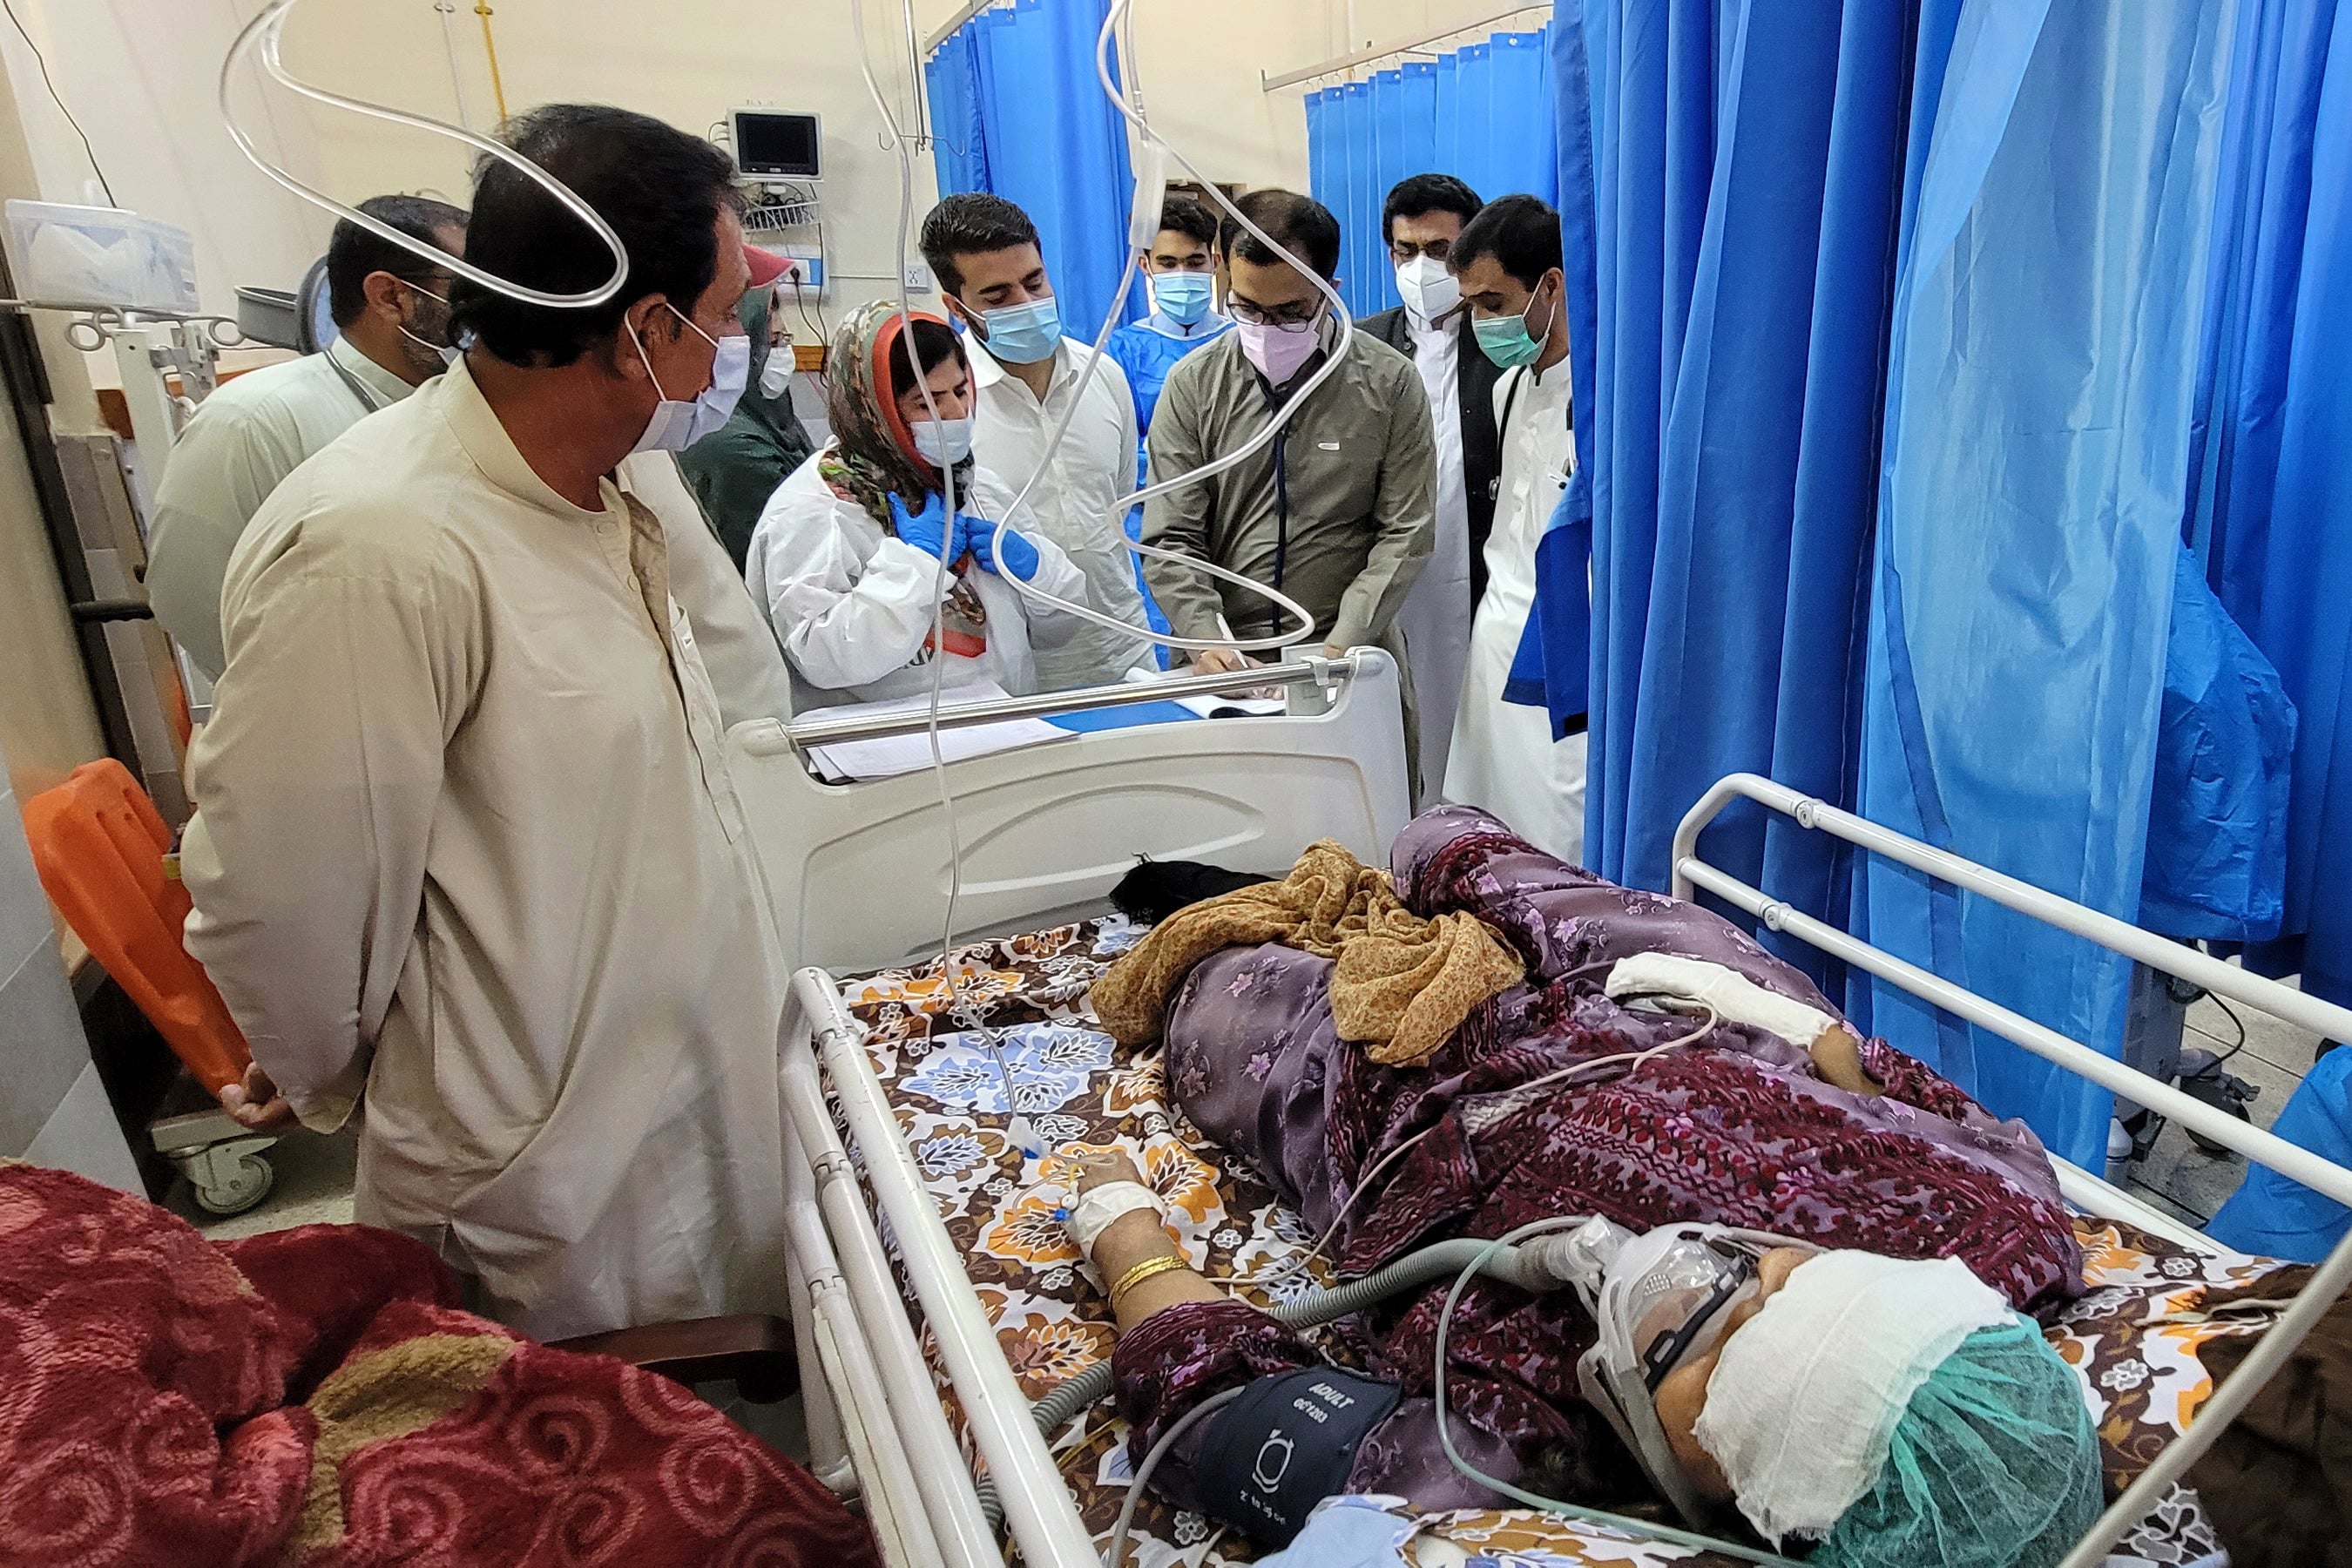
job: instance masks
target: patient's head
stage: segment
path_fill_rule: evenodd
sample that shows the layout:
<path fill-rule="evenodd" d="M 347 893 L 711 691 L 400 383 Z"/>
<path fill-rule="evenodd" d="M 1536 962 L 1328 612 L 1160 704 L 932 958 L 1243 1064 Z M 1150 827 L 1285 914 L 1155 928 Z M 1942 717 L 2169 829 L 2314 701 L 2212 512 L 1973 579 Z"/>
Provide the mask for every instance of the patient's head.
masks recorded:
<path fill-rule="evenodd" d="M 2042 1568 L 2060 1560 L 2100 1510 L 2097 1446 L 2074 1374 L 2039 1333 L 1957 1260 L 1902 1261 L 1858 1252 L 1781 1248 L 1762 1256 L 1753 1295 L 1733 1309 L 1715 1346 L 1668 1374 L 1655 1388 L 1655 1410 L 1675 1458 L 1702 1496 L 1732 1503 L 1769 1541 L 1823 1542 L 1809 1561 L 1831 1568 L 1872 1568 L 1932 1561 L 1974 1568 Z"/>

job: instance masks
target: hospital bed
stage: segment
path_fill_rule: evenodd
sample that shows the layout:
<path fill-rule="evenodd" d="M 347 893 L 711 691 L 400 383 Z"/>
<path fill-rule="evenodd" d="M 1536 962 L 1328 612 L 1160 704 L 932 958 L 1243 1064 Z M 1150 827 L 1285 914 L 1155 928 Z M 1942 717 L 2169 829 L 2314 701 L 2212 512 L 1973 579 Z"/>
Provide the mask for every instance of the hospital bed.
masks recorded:
<path fill-rule="evenodd" d="M 792 1290 L 814 1468 L 836 1489 L 860 1496 L 892 1563 L 1002 1563 L 1011 1544 L 1032 1568 L 1079 1568 L 1102 1562 L 1101 1499 L 1121 1476 L 1118 1430 L 1106 1405 L 1075 1429 L 1041 1433 L 1032 1400 L 1110 1342 L 1024 1282 L 1021 1245 L 1001 1245 L 1039 1170 L 1005 1135 L 1013 1082 L 953 1110 L 922 1092 L 992 1081 L 980 1056 L 932 1024 L 977 1021 L 984 1008 L 943 994 L 938 907 L 949 881 L 938 778 L 927 772 L 862 785 L 819 784 L 804 764 L 803 748 L 857 729 L 819 719 L 738 727 L 729 746 L 797 973 L 781 1037 Z M 1108 889 L 1139 855 L 1202 859 L 1279 876 L 1310 840 L 1332 837 L 1365 861 L 1381 864 L 1407 812 L 1392 665 L 1361 650 L 1249 676 L 1294 693 L 1287 714 L 1095 731 L 1059 744 L 949 765 L 962 843 L 962 931 L 994 936 L 956 954 L 964 983 L 1036 1030 L 1063 1089 L 1082 1085 L 1065 1134 L 1101 1136 L 1104 1112 L 1141 1117 L 1157 1151 L 1181 1163 L 1183 1127 L 1140 1068 L 1119 1068 L 1083 1012 L 1083 982 L 1134 935 L 1102 916 Z M 1742 799 L 2313 1031 L 2345 1037 L 2352 1015 L 1748 774 L 1720 782 L 1685 818 L 1675 839 L 1675 893 L 1704 892 L 2330 1195 L 2352 1202 L 2351 1174 L 1774 900 L 1704 860 L 1697 838 L 1710 820 Z M 2126 1421 L 2155 1453 L 2064 1568 L 2095 1568 L 2119 1536 L 2182 1506 L 2179 1478 L 2352 1279 L 2352 1241 L 2337 1248 L 2294 1302 L 2241 1321 L 2216 1308 L 2201 1331 L 2263 1334 L 2242 1371 L 2207 1398 L 2166 1405 L 2122 1388 L 2121 1359 L 2158 1353 L 2150 1313 L 2167 1302 L 2262 1300 L 2269 1262 L 2240 1258 L 2089 1173 L 2061 1163 L 2062 1183 L 2100 1284 L 2062 1345 L 2102 1421 Z M 1690 1560 L 1593 1527 L 1524 1514 L 1433 1520 L 1423 1563 L 1517 1552 L 1512 1562 L 1646 1564 Z M 1188 1247 L 1213 1277 L 1277 1279 L 1304 1239 L 1202 1152 Z M 1216 1562 L 1200 1521 L 1152 1519 L 1134 1563 Z M 1165 696 L 1161 691 L 1014 700 L 950 721 L 1060 713 Z M 1068 1264 L 1032 1268 L 1063 1301 L 1087 1297 Z M 2194 1378 L 2193 1332 L 2168 1327 L 2164 1340 Z M 1032 1328 L 1041 1303 L 1055 1342 L 1042 1353 Z M 1233 689 L 1230 678 L 1202 678 L 1184 690 Z"/>

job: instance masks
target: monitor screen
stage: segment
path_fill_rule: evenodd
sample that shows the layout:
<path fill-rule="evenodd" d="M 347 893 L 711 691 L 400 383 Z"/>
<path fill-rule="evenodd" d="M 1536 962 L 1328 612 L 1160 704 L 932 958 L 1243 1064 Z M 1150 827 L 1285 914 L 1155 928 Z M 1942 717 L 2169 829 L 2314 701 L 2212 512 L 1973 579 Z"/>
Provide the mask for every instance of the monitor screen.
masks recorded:
<path fill-rule="evenodd" d="M 738 169 L 744 176 L 814 180 L 821 174 L 819 120 L 814 114 L 737 110 L 733 115 L 734 153 Z"/>

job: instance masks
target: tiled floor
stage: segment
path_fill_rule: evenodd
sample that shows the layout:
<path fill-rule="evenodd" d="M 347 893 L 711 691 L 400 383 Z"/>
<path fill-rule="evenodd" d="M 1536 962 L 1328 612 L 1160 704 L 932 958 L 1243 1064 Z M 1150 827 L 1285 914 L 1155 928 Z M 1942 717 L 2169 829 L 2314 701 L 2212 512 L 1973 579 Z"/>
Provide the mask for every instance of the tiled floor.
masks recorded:
<path fill-rule="evenodd" d="M 2186 1222 L 2200 1228 L 2243 1181 L 2247 1163 L 2237 1153 L 2210 1155 L 2198 1149 L 2178 1127 L 2167 1126 L 2147 1159 L 2136 1170 L 2129 1189 Z M 2246 1109 L 2255 1124 L 2268 1129 L 2315 1060 L 2319 1038 L 2278 1019 L 2232 1005 L 2245 1026 L 2245 1044 L 2227 1062 L 2223 1070 L 2255 1086 L 2262 1092 Z M 2238 1028 L 2221 1004 L 2209 999 L 2191 1006 L 2184 1045 L 2228 1054 L 2239 1039 Z"/>

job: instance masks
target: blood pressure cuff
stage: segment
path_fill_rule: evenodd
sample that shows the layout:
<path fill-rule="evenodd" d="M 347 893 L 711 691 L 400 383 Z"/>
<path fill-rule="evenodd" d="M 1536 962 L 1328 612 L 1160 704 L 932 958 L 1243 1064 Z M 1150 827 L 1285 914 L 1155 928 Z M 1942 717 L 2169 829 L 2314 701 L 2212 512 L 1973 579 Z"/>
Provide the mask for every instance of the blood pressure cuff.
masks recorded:
<path fill-rule="evenodd" d="M 1317 1503 L 1343 1490 L 1358 1448 L 1368 1433 L 1391 1413 L 1402 1398 L 1399 1386 L 1337 1369 L 1318 1367 L 1260 1377 L 1212 1419 L 1193 1468 L 1195 1493 L 1202 1510 L 1264 1543 L 1285 1546 L 1298 1533 Z"/>

